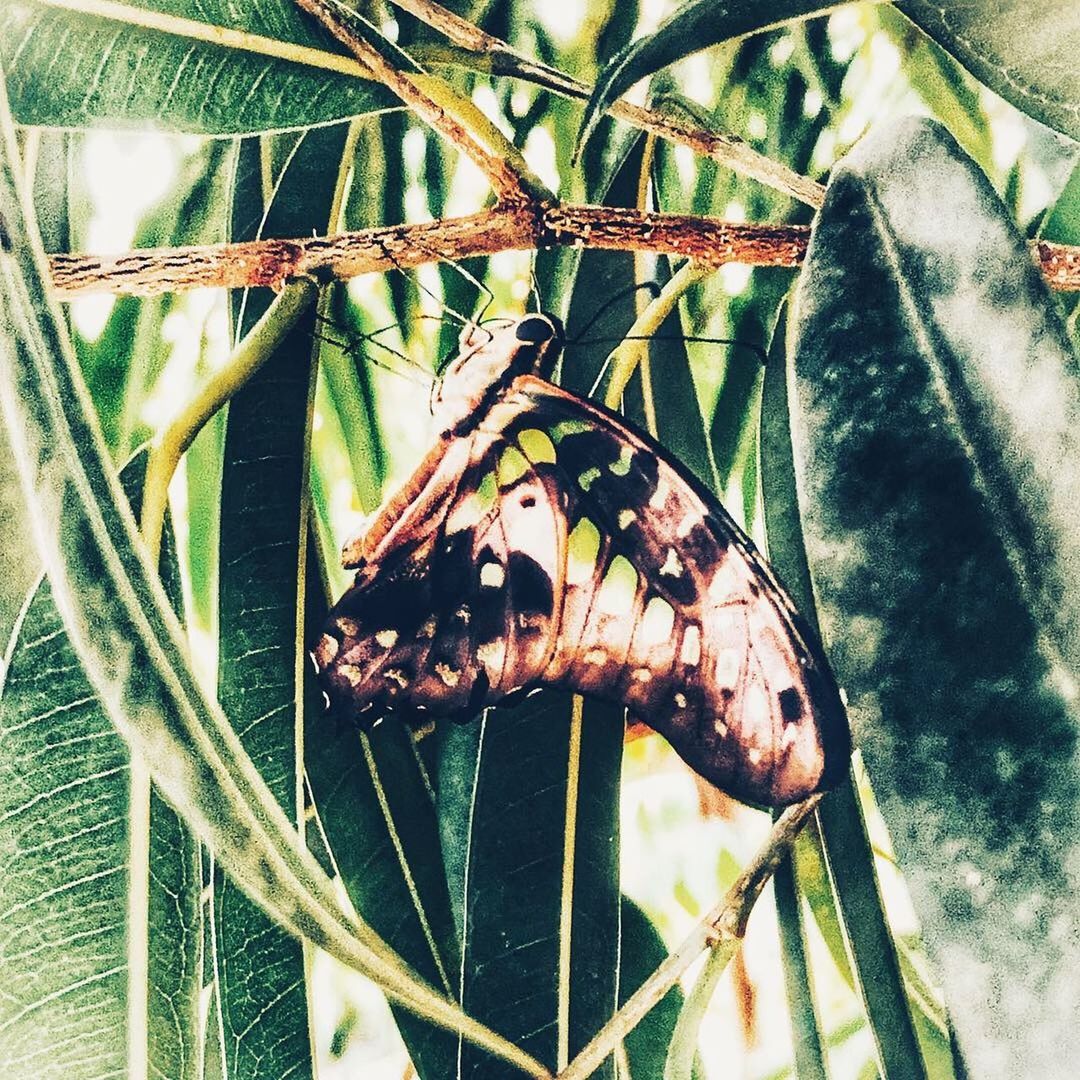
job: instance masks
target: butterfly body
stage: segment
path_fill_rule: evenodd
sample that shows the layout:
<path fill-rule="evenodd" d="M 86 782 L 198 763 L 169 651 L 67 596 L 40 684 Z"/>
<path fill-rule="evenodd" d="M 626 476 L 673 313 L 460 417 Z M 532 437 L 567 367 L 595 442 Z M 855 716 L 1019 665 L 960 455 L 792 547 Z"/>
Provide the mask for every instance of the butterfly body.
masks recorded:
<path fill-rule="evenodd" d="M 620 703 L 665 735 L 695 771 L 738 798 L 760 805 L 783 805 L 829 786 L 845 774 L 850 745 L 842 703 L 823 655 L 762 558 L 714 499 L 657 445 L 625 425 L 620 417 L 541 378 L 558 351 L 554 321 L 535 314 L 482 340 L 468 340 L 444 377 L 434 411 L 442 434 L 409 483 L 390 501 L 364 536 L 346 548 L 346 563 L 357 569 L 355 582 L 336 605 L 313 655 L 334 712 L 375 719 L 385 714 L 467 717 L 515 692 L 539 686 L 560 687 Z"/>

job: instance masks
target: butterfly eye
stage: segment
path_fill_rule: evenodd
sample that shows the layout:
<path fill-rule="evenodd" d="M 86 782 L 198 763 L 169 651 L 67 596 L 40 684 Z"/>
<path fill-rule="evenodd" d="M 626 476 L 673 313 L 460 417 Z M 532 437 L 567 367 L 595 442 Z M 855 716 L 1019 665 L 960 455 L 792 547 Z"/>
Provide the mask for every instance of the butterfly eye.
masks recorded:
<path fill-rule="evenodd" d="M 533 315 L 525 317 L 518 322 L 515 331 L 515 335 L 518 340 L 527 343 L 537 345 L 545 343 L 555 336 L 556 332 L 554 326 L 550 320 L 543 316 Z"/>

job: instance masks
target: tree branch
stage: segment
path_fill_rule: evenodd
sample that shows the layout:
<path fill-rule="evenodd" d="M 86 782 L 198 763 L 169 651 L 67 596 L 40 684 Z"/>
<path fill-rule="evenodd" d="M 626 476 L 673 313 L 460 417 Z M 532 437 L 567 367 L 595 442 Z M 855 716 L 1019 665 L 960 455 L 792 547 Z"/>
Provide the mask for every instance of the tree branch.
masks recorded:
<path fill-rule="evenodd" d="M 601 249 L 650 251 L 689 258 L 708 268 L 734 262 L 754 266 L 796 267 L 803 261 L 809 234 L 808 227 L 728 222 L 712 218 L 583 205 L 517 205 L 428 223 L 375 228 L 325 237 L 286 240 L 274 239 L 222 245 L 136 250 L 114 255 L 58 254 L 50 256 L 53 285 L 60 300 L 100 292 L 146 296 L 206 287 L 235 288 L 268 286 L 279 289 L 290 279 L 304 276 L 326 281 L 506 251 L 570 245 Z M 1050 287 L 1062 291 L 1080 291 L 1080 248 L 1038 241 L 1031 248 Z"/>

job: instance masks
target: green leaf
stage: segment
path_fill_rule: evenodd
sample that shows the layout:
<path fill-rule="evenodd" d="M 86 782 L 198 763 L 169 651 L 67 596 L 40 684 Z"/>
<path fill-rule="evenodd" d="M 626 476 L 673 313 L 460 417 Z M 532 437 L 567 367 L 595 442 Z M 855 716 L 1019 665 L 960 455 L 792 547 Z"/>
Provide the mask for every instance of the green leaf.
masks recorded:
<path fill-rule="evenodd" d="M 804 530 L 832 660 L 848 694 L 860 745 L 943 986 L 961 1046 L 974 1074 L 1056 1072 L 1077 1043 L 1076 934 L 1080 912 L 1067 869 L 1077 857 L 1078 783 L 1075 681 L 1080 620 L 1075 568 L 1080 562 L 1075 517 L 1080 406 L 1076 360 L 1026 245 L 983 176 L 942 128 L 925 121 L 904 121 L 869 136 L 834 173 L 799 285 L 794 341 L 798 400 L 796 461 L 800 467 Z"/>
<path fill-rule="evenodd" d="M 896 949 L 886 921 L 872 850 L 854 783 L 850 777 L 819 806 L 817 819 L 833 888 L 851 950 L 851 967 L 835 952 L 838 970 L 849 977 L 853 972 L 874 1037 L 878 1063 L 884 1076 L 920 1079 L 925 1073 L 905 993 Z M 761 437 L 762 486 L 769 556 L 803 616 L 816 629 L 819 623 L 797 488 L 792 432 L 795 420 L 791 415 L 788 393 L 788 312 L 783 307 L 773 337 L 763 386 Z M 811 897 L 818 896 L 815 912 L 822 930 L 835 951 L 839 946 L 831 904 L 822 897 L 824 882 L 811 879 Z M 841 644 L 827 635 L 831 661 Z"/>
<path fill-rule="evenodd" d="M 154 124 L 158 129 L 220 135 L 279 130 L 335 120 L 398 106 L 397 99 L 379 85 L 357 75 L 359 64 L 340 55 L 340 49 L 289 0 L 266 0 L 257 4 L 231 4 L 225 1 L 163 3 L 159 0 L 130 0 L 88 13 L 37 0 L 11 0 L 0 7 L 0 64 L 6 68 L 12 110 L 19 124 L 72 128 Z"/>
<path fill-rule="evenodd" d="M 39 239 L 27 222 L 14 129 L 0 84 L 0 327 L 0 410 L 10 435 L 35 533 L 64 622 L 82 664 L 114 723 L 170 802 L 248 893 L 296 936 L 312 939 L 341 961 L 378 979 L 386 992 L 445 1025 L 461 1030 L 537 1075 L 540 1067 L 418 980 L 364 922 L 342 911 L 336 891 L 264 783 L 218 706 L 207 698 L 191 669 L 181 632 L 107 464 L 107 455 L 71 350 L 44 287 L 46 265 Z"/>
<path fill-rule="evenodd" d="M 992 13 L 980 5 L 931 3 L 924 0 L 897 0 L 899 9 L 986 85 L 1028 115 L 1076 139 L 1080 139 L 1080 75 L 1074 60 L 1080 44 L 1080 10 L 1072 0 L 1039 0 L 1035 3 L 1011 0 L 995 3 Z"/>
<path fill-rule="evenodd" d="M 470 725 L 447 725 L 439 735 L 438 807 L 448 879 L 462 935 L 462 1006 L 553 1067 L 581 1047 L 614 1013 L 616 993 L 618 902 L 618 818 L 610 792 L 617 789 L 623 730 L 622 709 L 592 707 L 577 726 L 568 695 L 544 691 L 515 707 L 492 710 Z M 461 1076 L 506 1078 L 506 1067 L 469 1046 L 462 1047 Z M 595 1075 L 611 1077 L 609 1064 Z"/>
<path fill-rule="evenodd" d="M 816 0 L 775 0 L 767 5 L 749 0 L 735 0 L 719 5 L 712 0 L 688 0 L 655 32 L 638 39 L 618 52 L 607 64 L 597 80 L 585 110 L 578 140 L 579 147 L 587 142 L 604 112 L 638 81 L 687 56 L 720 43 L 736 40 L 796 19 L 804 19 L 835 6 Z"/>
<path fill-rule="evenodd" d="M 143 1054 L 157 1075 L 193 1080 L 198 1076 L 202 1038 L 199 1020 L 202 874 L 199 845 L 171 808 L 133 783 L 128 751 L 89 683 L 65 631 L 47 580 L 31 592 L 11 645 L 0 705 L 0 961 L 6 992 L 0 1004 L 0 1069 L 5 1077 L 96 1078 L 110 1071 L 125 1073 Z M 145 462 L 141 457 L 125 469 L 125 486 L 137 505 Z M 145 999 L 146 1028 L 129 1029 L 131 994 Z M 179 599 L 175 557 L 168 542 L 166 552 L 173 603 Z M 128 891 L 140 881 L 148 899 L 145 907 L 129 903 Z"/>
<path fill-rule="evenodd" d="M 621 935 L 619 1003 L 623 1004 L 668 957 L 668 950 L 658 931 L 641 908 L 624 896 L 621 907 Z M 641 1080 L 662 1076 L 667 1052 L 684 998 L 681 988 L 676 983 L 624 1040 L 631 1078 Z"/>

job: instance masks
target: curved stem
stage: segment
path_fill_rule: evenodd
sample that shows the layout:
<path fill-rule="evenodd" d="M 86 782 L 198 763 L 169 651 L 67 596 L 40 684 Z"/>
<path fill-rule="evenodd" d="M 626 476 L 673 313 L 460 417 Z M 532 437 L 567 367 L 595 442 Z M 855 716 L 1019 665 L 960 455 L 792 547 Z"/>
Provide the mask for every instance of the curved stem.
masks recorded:
<path fill-rule="evenodd" d="M 743 936 L 749 914 L 765 885 L 824 796 L 818 794 L 785 810 L 775 823 L 767 841 L 729 890 L 724 899 L 623 1005 L 615 1015 L 565 1069 L 558 1074 L 557 1080 L 586 1080 L 624 1038 L 666 994 L 705 949 L 721 950 L 718 965 L 726 963 Z"/>
<path fill-rule="evenodd" d="M 155 565 L 159 553 L 169 485 L 182 456 L 204 425 L 255 372 L 269 357 L 308 306 L 315 300 L 318 290 L 311 281 L 296 281 L 283 289 L 260 319 L 234 350 L 224 367 L 214 374 L 203 389 L 152 443 L 148 457 L 141 523 L 143 538 Z"/>

